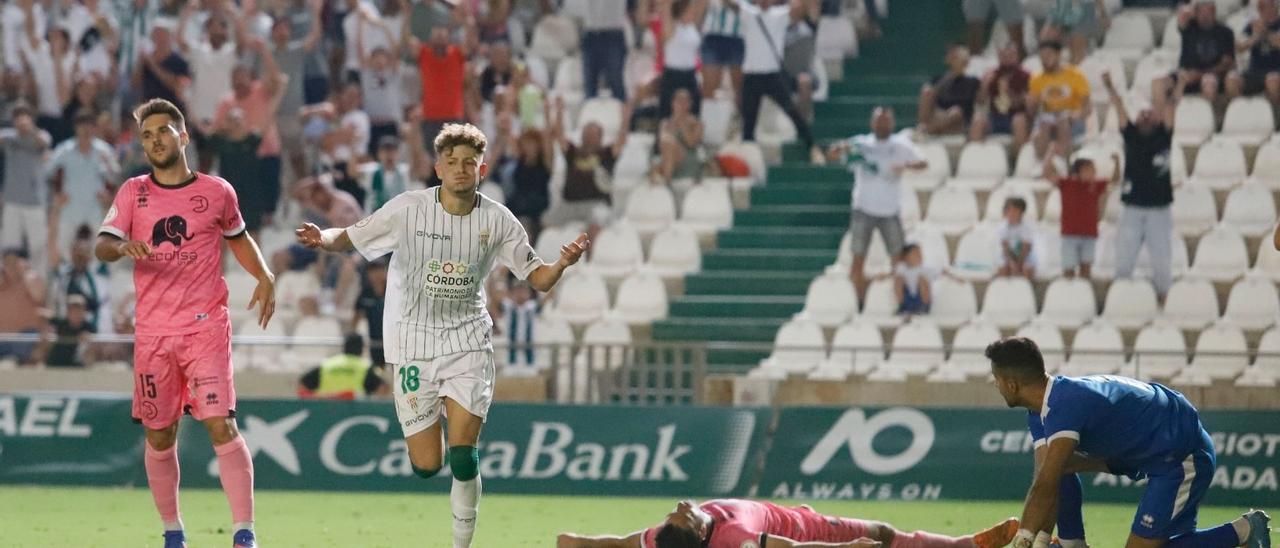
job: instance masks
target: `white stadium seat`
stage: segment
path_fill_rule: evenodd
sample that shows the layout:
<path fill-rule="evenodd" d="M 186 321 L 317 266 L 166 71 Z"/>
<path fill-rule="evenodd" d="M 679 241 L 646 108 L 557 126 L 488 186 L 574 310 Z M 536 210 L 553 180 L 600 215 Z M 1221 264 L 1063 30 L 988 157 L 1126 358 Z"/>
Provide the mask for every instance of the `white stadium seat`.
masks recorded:
<path fill-rule="evenodd" d="M 638 272 L 627 276 L 619 286 L 613 311 L 613 315 L 630 324 L 645 324 L 666 317 L 668 312 L 668 299 L 665 285 L 660 277 L 652 273 Z"/>
<path fill-rule="evenodd" d="M 1163 322 L 1157 322 L 1144 328 L 1138 335 L 1134 345 L 1135 353 L 1129 364 L 1125 368 L 1124 373 L 1142 380 L 1167 379 L 1178 374 L 1187 365 L 1186 342 L 1182 332 L 1176 326 Z"/>
<path fill-rule="evenodd" d="M 570 363 L 572 350 L 575 339 L 572 327 L 569 323 L 561 319 L 544 316 L 536 318 L 533 328 L 533 343 L 535 347 L 534 361 L 536 366 L 546 368 L 555 364 L 566 365 Z"/>
<path fill-rule="evenodd" d="M 335 318 L 327 316 L 309 316 L 300 318 L 294 328 L 291 347 L 292 362 L 296 370 L 304 370 L 319 366 L 321 362 L 341 351 L 343 334 L 341 327 Z"/>
<path fill-rule="evenodd" d="M 851 374 L 865 375 L 876 368 L 883 362 L 885 345 L 879 328 L 872 323 L 855 321 L 841 326 L 836 331 L 832 342 L 830 356 L 822 361 L 817 370 L 810 375 L 810 379 L 833 380 L 842 380 Z"/>
<path fill-rule="evenodd" d="M 886 245 L 879 231 L 874 231 L 868 246 L 863 268 L 866 275 L 872 277 L 890 273 L 892 266 L 892 261 L 888 253 Z M 851 245 L 852 232 L 846 231 L 842 237 L 837 253 L 837 261 L 827 268 L 826 272 L 830 274 L 848 274 L 853 260 Z"/>
<path fill-rule="evenodd" d="M 992 324 L 983 320 L 976 319 L 972 322 L 961 326 L 956 333 L 952 343 L 951 353 L 947 360 L 936 372 L 929 376 L 928 380 L 938 382 L 962 382 L 969 378 L 982 377 L 990 375 L 990 361 L 985 356 L 984 352 L 987 345 L 1001 338 L 1000 330 Z"/>
<path fill-rule="evenodd" d="M 903 173 L 901 180 L 904 187 L 916 190 L 933 190 L 942 184 L 944 180 L 950 177 L 952 172 L 950 158 L 944 145 L 938 142 L 928 142 L 917 145 L 928 166 L 923 170 L 910 170 Z"/>
<path fill-rule="evenodd" d="M 644 262 L 643 249 L 640 236 L 628 222 L 614 222 L 597 235 L 588 265 L 591 270 L 609 280 L 618 280 L 633 272 Z M 549 257 L 559 257 L 558 251 Z"/>
<path fill-rule="evenodd" d="M 551 14 L 545 16 L 537 22 L 534 28 L 528 52 L 549 62 L 554 63 L 563 59 L 575 51 L 579 45 L 577 27 L 570 18 L 559 15 Z M 579 76 L 577 88 L 581 89 L 581 80 Z M 581 74 L 581 68 L 579 64 L 578 74 Z"/>
<path fill-rule="evenodd" d="M 1096 300 L 1092 283 L 1082 278 L 1059 278 L 1052 281 L 1046 290 L 1043 308 L 1039 320 L 1057 327 L 1068 328 L 1076 328 L 1096 318 Z"/>
<path fill-rule="evenodd" d="M 808 321 L 823 327 L 834 327 L 844 323 L 857 311 L 857 300 L 853 285 L 847 276 L 842 274 L 817 276 L 811 283 L 807 291 L 803 310 L 798 314 L 797 319 Z"/>
<path fill-rule="evenodd" d="M 1219 316 L 1219 301 L 1213 284 L 1205 279 L 1193 277 L 1183 277 L 1173 283 L 1168 292 L 1161 317 L 1163 321 L 1182 329 L 1198 330 L 1216 321 Z"/>
<path fill-rule="evenodd" d="M 919 201 L 918 195 L 915 190 L 905 186 L 900 186 L 900 205 L 899 216 L 904 229 L 908 231 L 912 230 L 922 219 L 921 207 Z"/>
<path fill-rule="evenodd" d="M 563 99 L 566 106 L 566 110 L 575 109 L 581 104 L 584 98 L 583 93 L 583 83 L 581 58 L 575 55 L 561 59 L 556 65 L 556 69 L 552 87 L 552 94 Z"/>
<path fill-rule="evenodd" d="M 977 223 L 979 213 L 977 201 L 973 189 L 948 184 L 932 192 L 925 221 L 937 227 L 949 236 L 959 235 Z"/>
<path fill-rule="evenodd" d="M 1035 240 L 1032 254 L 1035 260 L 1035 280 L 1040 281 L 1051 281 L 1061 276 L 1063 271 L 1061 253 L 1062 247 L 1059 223 L 1034 225 Z"/>
<path fill-rule="evenodd" d="M 1200 333 L 1195 348 L 1195 353 L 1188 368 L 1170 381 L 1174 384 L 1197 385 L 1201 386 L 1209 384 L 1216 380 L 1231 380 L 1241 374 L 1248 365 L 1247 345 L 1244 333 L 1237 327 L 1227 322 L 1220 321 Z"/>
<path fill-rule="evenodd" d="M 711 99 L 703 98 L 700 107 L 700 118 L 704 126 L 703 143 L 709 147 L 718 148 L 729 140 L 732 120 L 736 108 L 732 100 L 716 98 Z"/>
<path fill-rule="evenodd" d="M 674 197 L 670 189 L 665 186 L 653 185 L 638 185 L 628 198 L 625 213 L 625 217 L 635 228 L 641 236 L 651 235 L 661 231 L 669 226 L 675 219 L 676 215 Z"/>
<path fill-rule="evenodd" d="M 1228 282 L 1237 279 L 1248 270 L 1248 255 L 1244 240 L 1239 233 L 1232 228 L 1220 225 L 1203 236 L 1198 242 L 1195 257 L 1190 273 L 1205 277 L 1215 282 Z"/>
<path fill-rule="evenodd" d="M 824 337 L 820 326 L 811 322 L 794 320 L 786 323 L 779 329 L 774 341 L 774 348 L 770 356 L 761 361 L 760 365 L 748 373 L 748 377 L 779 379 L 784 378 L 789 374 L 802 374 L 811 371 L 826 357 Z"/>
<path fill-rule="evenodd" d="M 1080 376 L 1098 374 L 1111 374 L 1116 372 L 1123 366 L 1125 361 L 1123 340 L 1119 329 L 1103 320 L 1098 320 L 1083 327 L 1075 333 L 1070 356 L 1058 373 L 1069 376 Z"/>
<path fill-rule="evenodd" d="M 269 322 L 265 329 L 258 325 L 256 318 L 248 317 L 238 323 L 234 334 L 240 337 L 262 338 L 251 342 L 236 341 L 233 347 L 233 362 L 236 369 L 246 368 L 272 370 L 288 370 L 289 368 L 281 358 L 287 347 L 288 335 L 284 322 L 278 321 Z"/>
<path fill-rule="evenodd" d="M 673 225 L 655 236 L 650 245 L 649 259 L 644 268 L 652 271 L 665 278 L 679 277 L 701 270 L 701 250 L 695 233 L 686 227 L 679 225 Z"/>
<path fill-rule="evenodd" d="M 1260 275 L 1275 282 L 1280 282 L 1280 251 L 1277 251 L 1271 238 L 1262 238 L 1259 243 L 1254 268 L 1249 272 Z"/>
<path fill-rule="evenodd" d="M 858 46 L 855 27 L 852 19 L 838 15 L 821 17 L 818 24 L 815 40 L 817 57 L 822 60 L 842 60 L 847 56 L 856 54 Z"/>
<path fill-rule="evenodd" d="M 1174 201 L 1171 208 L 1175 230 L 1183 236 L 1196 236 L 1204 233 L 1212 228 L 1217 222 L 1217 213 L 1216 206 L 1212 192 L 1208 187 L 1188 184 L 1176 188 L 1174 192 Z"/>
<path fill-rule="evenodd" d="M 866 291 L 862 313 L 858 318 L 882 327 L 898 325 L 902 320 L 897 314 L 898 303 L 896 299 L 893 280 L 888 278 L 874 280 Z"/>
<path fill-rule="evenodd" d="M 928 223 L 920 223 L 908 232 L 906 241 L 921 246 L 923 257 L 923 265 L 936 271 L 940 272 L 948 268 L 951 264 L 951 258 L 947 243 L 946 237 L 940 229 Z"/>
<path fill-rule="evenodd" d="M 944 347 L 941 331 L 935 324 L 923 319 L 917 318 L 898 328 L 894 336 L 889 357 L 880 367 L 868 375 L 868 380 L 879 381 L 906 381 L 908 376 L 927 375 L 945 360 Z"/>
<path fill-rule="evenodd" d="M 1204 98 L 1196 96 L 1185 96 L 1178 104 L 1175 111 L 1174 143 L 1182 145 L 1193 145 L 1202 143 L 1206 140 L 1215 132 L 1216 128 L 1212 106 Z"/>
<path fill-rule="evenodd" d="M 1042 222 L 1060 224 L 1062 211 L 1061 194 L 1059 189 L 1053 188 L 1049 193 L 1046 198 L 1044 210 L 1042 214 Z"/>
<path fill-rule="evenodd" d="M 1255 157 L 1251 175 L 1257 181 L 1274 190 L 1280 189 L 1280 139 L 1273 137 L 1260 146 Z"/>
<path fill-rule="evenodd" d="M 1237 97 L 1231 102 L 1226 111 L 1221 132 L 1219 137 L 1233 141 L 1243 145 L 1257 146 L 1269 138 L 1275 130 L 1271 104 L 1264 97 Z"/>
<path fill-rule="evenodd" d="M 1153 320 L 1158 314 L 1157 296 L 1154 288 L 1147 279 L 1126 278 L 1113 281 L 1107 293 L 1101 317 L 1111 324 L 1122 329 L 1137 329 Z"/>
<path fill-rule="evenodd" d="M 1161 49 L 1170 52 L 1171 54 L 1180 52 L 1181 44 L 1181 32 L 1178 26 L 1178 17 L 1168 17 L 1163 32 L 1161 42 Z"/>
<path fill-rule="evenodd" d="M 956 171 L 956 176 L 947 184 L 974 190 L 990 190 L 1004 181 L 1008 173 L 1008 159 L 1004 146 L 993 140 L 983 142 L 970 142 L 965 145 L 960 154 Z"/>
<path fill-rule="evenodd" d="M 1271 190 L 1262 184 L 1255 182 L 1249 182 L 1232 190 L 1227 199 L 1223 214 L 1223 223 L 1233 227 L 1246 237 L 1256 237 L 1269 235 L 1276 224 L 1277 213 Z"/>
<path fill-rule="evenodd" d="M 647 145 L 630 135 L 615 163 L 613 177 L 617 187 L 619 181 L 624 181 L 631 186 L 636 186 L 636 182 L 645 180 L 650 170 L 650 160 L 652 156 L 652 144 Z"/>
<path fill-rule="evenodd" d="M 602 316 L 609 306 L 608 290 L 604 278 L 586 270 L 570 270 L 560 282 L 555 292 L 555 302 L 554 311 L 543 312 L 546 314 L 552 314 L 576 325 L 586 324 L 597 320 Z"/>
<path fill-rule="evenodd" d="M 564 226 L 546 226 L 539 233 L 534 246 L 535 251 L 540 257 L 548 259 L 559 256 L 561 247 L 574 239 L 586 228 L 580 225 L 573 224 Z"/>
<path fill-rule="evenodd" d="M 1129 90 L 1131 95 L 1146 98 L 1149 102 L 1153 80 L 1164 77 L 1176 70 L 1178 62 L 1178 52 L 1171 53 L 1164 50 L 1155 50 L 1139 61 L 1134 71 L 1133 79 Z M 1177 20 L 1171 16 L 1170 21 Z M 1129 112 L 1137 112 L 1136 109 Z"/>
<path fill-rule="evenodd" d="M 965 323 L 977 314 L 978 309 L 976 295 L 973 287 L 968 281 L 960 280 L 945 276 L 936 278 L 931 284 L 931 306 L 929 318 L 943 328 L 953 328 Z"/>
<path fill-rule="evenodd" d="M 1203 185 L 1215 190 L 1223 190 L 1231 188 L 1237 185 L 1247 177 L 1247 168 L 1244 152 L 1238 142 L 1216 137 L 1199 147 L 1193 172 L 1191 178 L 1192 184 Z"/>
<path fill-rule="evenodd" d="M 1150 20 L 1145 14 L 1132 12 L 1123 12 L 1112 18 L 1111 26 L 1107 31 L 1104 38 L 1102 51 L 1112 52 L 1125 58 L 1136 59 L 1144 55 L 1155 46 L 1155 36 Z"/>
<path fill-rule="evenodd" d="M 1280 381 L 1280 326 L 1269 329 L 1263 335 L 1257 349 L 1257 355 L 1251 367 L 1246 368 L 1241 377 L 1237 379 L 1236 384 L 1240 386 L 1252 386 L 1275 387 Z"/>
<path fill-rule="evenodd" d="M 1033 318 L 1037 310 L 1034 291 L 1030 281 L 1021 277 L 997 277 L 988 284 L 983 300 L 982 315 L 996 326 L 1004 329 L 1017 327 Z"/>
<path fill-rule="evenodd" d="M 951 271 L 956 276 L 973 281 L 987 280 L 994 276 L 1000 265 L 1000 252 L 998 236 L 996 230 L 989 225 L 980 225 L 974 227 L 959 240 Z"/>
<path fill-rule="evenodd" d="M 705 181 L 696 185 L 686 193 L 682 203 L 681 214 L 681 223 L 687 226 L 699 234 L 712 234 L 718 231 L 732 227 L 734 212 L 728 185 L 709 184 Z"/>
<path fill-rule="evenodd" d="M 765 181 L 767 176 L 767 166 L 762 149 L 758 143 L 754 142 L 732 141 L 721 146 L 720 153 L 736 156 L 744 160 L 749 167 L 752 179 L 757 183 Z"/>
<path fill-rule="evenodd" d="M 1277 313 L 1280 309 L 1280 301 L 1275 284 L 1269 280 L 1258 276 L 1247 276 L 1234 284 L 1229 295 L 1223 319 L 1244 330 L 1259 331 L 1274 325 Z"/>
<path fill-rule="evenodd" d="M 1023 326 L 1017 331 L 1016 336 L 1028 338 L 1036 342 L 1044 358 L 1047 371 L 1055 371 L 1064 363 L 1066 347 L 1060 329 L 1040 319 L 1036 319 Z"/>
<path fill-rule="evenodd" d="M 982 220 L 986 222 L 998 222 L 1002 220 L 1004 204 L 1008 198 L 1017 197 L 1023 198 L 1028 207 L 1024 215 L 1024 219 L 1034 222 L 1040 218 L 1037 201 L 1033 189 L 1025 185 L 1011 185 L 1007 183 L 992 190 L 988 197 Z"/>
<path fill-rule="evenodd" d="M 1103 73 L 1109 73 L 1117 90 L 1127 90 L 1129 86 L 1125 66 L 1126 60 L 1135 62 L 1146 54 L 1148 48 L 1140 50 L 1123 50 L 1105 49 L 1095 52 L 1084 59 L 1079 68 L 1085 75 L 1089 83 L 1091 90 L 1105 90 L 1102 77 Z M 1096 106 L 1109 103 L 1109 96 L 1104 92 L 1091 93 L 1091 100 Z"/>

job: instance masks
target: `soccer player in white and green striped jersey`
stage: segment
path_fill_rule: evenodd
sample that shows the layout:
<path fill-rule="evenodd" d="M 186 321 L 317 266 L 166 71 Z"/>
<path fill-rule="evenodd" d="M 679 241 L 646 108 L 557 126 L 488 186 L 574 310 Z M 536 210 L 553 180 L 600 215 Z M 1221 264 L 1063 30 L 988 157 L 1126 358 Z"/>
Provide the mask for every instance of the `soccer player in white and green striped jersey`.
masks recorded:
<path fill-rule="evenodd" d="M 476 443 L 492 400 L 495 372 L 491 335 L 493 323 L 485 306 L 484 279 L 497 262 L 541 292 L 551 290 L 567 268 L 579 260 L 590 244 L 585 234 L 563 246 L 558 261 L 544 264 L 530 245 L 526 231 L 507 208 L 476 191 L 488 168 L 484 161 L 486 137 L 471 124 L 447 124 L 435 139 L 436 171 L 443 186 L 400 194 L 366 218 L 349 227 L 322 229 L 309 222 L 295 232 L 305 246 L 336 252 L 356 250 L 369 261 L 392 252 L 384 315 L 386 360 L 393 368 L 396 413 L 404 434 L 412 467 L 419 476 L 429 479 L 441 470 L 445 456 L 441 414 L 447 419 L 447 459 L 453 475 L 452 498 L 454 548 L 469 547 L 474 533 L 481 489 Z"/>

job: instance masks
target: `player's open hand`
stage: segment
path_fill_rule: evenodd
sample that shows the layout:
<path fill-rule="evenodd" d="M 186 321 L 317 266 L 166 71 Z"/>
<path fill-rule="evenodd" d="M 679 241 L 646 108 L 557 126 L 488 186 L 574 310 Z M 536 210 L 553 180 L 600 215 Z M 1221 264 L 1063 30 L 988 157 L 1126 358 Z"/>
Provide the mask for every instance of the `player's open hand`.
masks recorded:
<path fill-rule="evenodd" d="M 296 235 L 299 243 L 309 248 L 315 248 L 320 246 L 322 242 L 322 236 L 321 229 L 316 225 L 312 223 L 304 223 L 303 226 L 295 230 Z"/>
<path fill-rule="evenodd" d="M 274 313 L 275 305 L 276 302 L 274 292 L 274 276 L 268 272 L 264 277 L 260 278 L 249 303 L 247 309 L 250 310 L 254 309 L 256 305 L 261 305 L 259 313 L 259 326 L 265 329 Z"/>
<path fill-rule="evenodd" d="M 562 246 L 560 262 L 565 266 L 570 266 L 576 264 L 582 256 L 591 247 L 586 233 L 581 233 L 574 241 Z"/>
<path fill-rule="evenodd" d="M 141 260 L 146 258 L 150 253 L 150 247 L 146 242 L 134 240 L 120 242 L 117 246 L 117 250 L 121 256 L 126 256 L 136 260 Z"/>

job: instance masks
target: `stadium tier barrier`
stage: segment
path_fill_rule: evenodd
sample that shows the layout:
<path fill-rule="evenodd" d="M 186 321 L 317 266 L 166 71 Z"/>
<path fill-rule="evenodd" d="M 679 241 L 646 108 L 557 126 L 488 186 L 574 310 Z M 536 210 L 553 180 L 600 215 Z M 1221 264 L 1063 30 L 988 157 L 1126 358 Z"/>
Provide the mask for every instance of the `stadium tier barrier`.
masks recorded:
<path fill-rule="evenodd" d="M 486 478 L 486 492 L 591 495 L 640 495 L 690 497 L 758 496 L 773 498 L 891 500 L 1019 500 L 1025 493 L 1032 471 L 1032 442 L 1020 410 L 911 407 L 719 407 L 691 406 L 645 407 L 498 403 L 492 409 L 481 445 L 480 473 Z M 393 410 L 386 402 L 250 400 L 242 400 L 237 410 L 243 434 L 254 457 L 256 485 L 262 489 L 446 492 L 450 487 L 448 470 L 429 480 L 418 479 L 411 470 Z M 131 423 L 128 398 L 70 393 L 0 394 L 0 484 L 144 486 L 142 430 Z M 1209 496 L 1210 504 L 1274 506 L 1278 499 L 1280 411 L 1204 411 L 1201 416 L 1215 443 L 1219 460 Z M 184 486 L 217 488 L 217 463 L 203 430 L 188 420 L 179 433 Z M 1091 501 L 1136 501 L 1142 483 L 1109 474 L 1085 475 L 1086 497 Z"/>

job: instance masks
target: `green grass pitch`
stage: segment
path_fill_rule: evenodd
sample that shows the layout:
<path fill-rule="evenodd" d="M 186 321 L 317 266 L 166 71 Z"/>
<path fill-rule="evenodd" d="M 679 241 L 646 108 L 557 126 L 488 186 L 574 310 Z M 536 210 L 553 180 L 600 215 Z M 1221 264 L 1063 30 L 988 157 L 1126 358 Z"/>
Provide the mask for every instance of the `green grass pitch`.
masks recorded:
<path fill-rule="evenodd" d="M 261 491 L 256 494 L 259 542 L 265 547 L 448 547 L 451 543 L 448 496 L 442 495 Z M 20 487 L 2 486 L 0 490 L 0 545 L 11 547 L 161 547 L 160 526 L 148 490 L 138 489 Z M 482 500 L 479 526 L 474 545 L 479 548 L 525 546 L 552 546 L 557 532 L 625 533 L 656 523 L 672 508 L 674 500 L 658 498 L 618 498 L 487 495 Z M 915 502 L 813 501 L 812 506 L 823 513 L 886 521 L 903 530 L 925 529 L 941 533 L 960 534 L 976 530 L 1021 510 L 1017 502 Z M 190 547 L 224 546 L 230 543 L 228 508 L 220 490 L 183 490 L 181 502 Z M 1133 505 L 1103 504 L 1086 505 L 1086 523 L 1093 547 L 1123 546 L 1136 501 Z M 1202 527 L 1234 519 L 1243 509 L 1215 507 L 1202 509 L 1200 519 Z"/>

